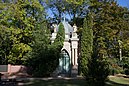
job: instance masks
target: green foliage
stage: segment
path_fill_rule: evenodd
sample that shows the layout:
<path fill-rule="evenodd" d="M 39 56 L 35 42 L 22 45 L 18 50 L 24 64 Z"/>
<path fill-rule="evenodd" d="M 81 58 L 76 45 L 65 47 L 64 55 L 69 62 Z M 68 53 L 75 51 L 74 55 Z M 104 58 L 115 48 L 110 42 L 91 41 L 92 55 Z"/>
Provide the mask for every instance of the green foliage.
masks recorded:
<path fill-rule="evenodd" d="M 81 59 L 80 63 L 81 67 L 81 73 L 82 71 L 83 75 L 87 75 L 87 71 L 88 69 L 87 68 L 88 60 L 91 59 L 92 51 L 93 42 L 93 38 L 92 25 L 90 24 L 92 24 L 91 20 L 92 21 L 90 16 L 87 16 L 84 20 L 84 24 L 82 32 L 81 47 L 81 57 L 80 61 Z"/>
<path fill-rule="evenodd" d="M 6 33 L 3 34 L 6 34 L 7 33 L 4 38 L 8 38 L 10 42 L 10 43 L 5 40 L 7 39 L 3 39 L 3 37 L 1 36 L 2 39 L 0 39 L 4 42 L 4 41 L 5 41 L 7 45 L 10 45 L 5 47 L 3 42 L 2 45 L 0 47 L 3 49 L 1 50 L 5 49 L 5 51 L 1 53 L 5 54 L 0 58 L 5 58 L 7 61 L 7 63 L 16 64 L 22 64 L 25 60 L 25 58 L 24 57 L 27 52 L 31 50 L 30 46 L 28 45 L 32 42 L 30 41 L 31 39 L 33 26 L 32 22 L 33 18 L 29 17 L 25 17 L 26 14 L 27 16 L 26 9 L 24 6 L 25 6 L 29 3 L 27 1 L 23 2 L 19 0 L 18 2 L 17 0 L 17 3 L 10 2 L 7 6 L 3 6 L 5 7 L 1 10 L 2 15 L 0 15 L 1 20 L 0 21 L 1 27 L 3 28 L 0 28 L 2 31 L 4 28 Z M 2 3 L 0 4 L 4 4 L 6 3 Z"/>
<path fill-rule="evenodd" d="M 122 57 L 122 61 L 121 61 L 124 72 L 126 75 L 129 75 L 129 57 Z"/>
<path fill-rule="evenodd" d="M 105 57 L 110 56 L 118 57 L 114 55 L 113 54 L 112 49 L 116 48 L 115 49 L 115 50 L 119 48 L 118 41 L 120 38 L 120 31 L 124 30 L 126 28 L 121 28 L 124 24 L 123 17 L 123 13 L 119 11 L 123 11 L 123 8 L 119 7 L 116 3 L 111 0 L 107 1 L 101 0 L 103 1 L 91 0 L 90 7 L 89 5 L 89 10 L 93 20 L 93 22 L 91 26 L 93 27 L 93 37 L 94 35 L 93 42 L 93 51 L 92 58 L 88 60 L 87 73 L 86 75 L 85 75 L 89 83 L 89 85 L 94 86 L 96 85 L 103 86 L 105 85 L 105 80 L 106 80 L 108 75 L 109 75 L 110 70 L 109 69 L 109 64 Z M 115 51 L 117 53 L 118 53 L 118 49 L 117 52 Z M 116 10 L 117 8 L 117 12 Z M 119 12 L 121 13 L 118 13 Z M 86 53 L 86 50 L 85 51 Z"/>
<path fill-rule="evenodd" d="M 62 1 L 54 0 L 49 0 L 47 1 L 46 2 L 46 8 L 47 8 L 52 11 L 52 12 L 54 16 L 53 17 L 48 13 L 50 20 L 48 21 L 53 22 L 55 22 L 60 23 L 62 18 L 65 16 L 63 15 L 69 15 L 69 18 L 71 19 L 67 19 L 74 24 L 76 20 L 76 18 L 81 18 L 79 17 L 83 18 L 81 17 L 85 18 L 83 17 L 86 16 L 87 10 L 86 12 L 87 8 L 87 0 L 77 1 L 73 0 L 75 1 L 69 0 L 60 0 Z"/>
<path fill-rule="evenodd" d="M 44 21 L 44 23 L 42 22 L 40 23 L 36 26 L 36 28 L 33 32 L 33 36 L 34 40 L 32 44 L 32 50 L 29 54 L 28 56 L 29 58 L 27 62 L 27 66 L 29 67 L 31 71 L 29 72 L 34 76 L 45 76 L 46 74 L 46 77 L 49 73 L 47 72 L 50 70 L 46 69 L 50 67 L 49 63 L 49 59 L 52 59 L 48 57 L 49 55 L 49 47 L 50 39 L 49 32 L 46 26 L 47 25 Z"/>
<path fill-rule="evenodd" d="M 11 44 L 12 46 L 12 41 L 10 39 L 11 32 L 6 30 L 6 28 L 4 26 L 0 25 L 0 64 L 7 64 L 7 56 L 8 56 L 10 51 L 12 47 Z"/>
<path fill-rule="evenodd" d="M 86 79 L 89 85 L 90 86 L 104 86 L 105 84 L 105 79 L 106 81 L 108 74 L 109 76 L 109 67 L 108 63 L 105 58 L 100 58 L 92 57 L 88 62 L 88 68 L 87 72 Z"/>
<path fill-rule="evenodd" d="M 77 4 L 81 4 L 86 1 L 89 1 L 87 0 L 78 0 L 80 1 L 76 0 L 66 0 L 67 2 Z"/>
<path fill-rule="evenodd" d="M 129 57 L 129 49 L 128 38 L 126 41 L 126 38 L 122 45 L 122 51 L 123 57 Z"/>
<path fill-rule="evenodd" d="M 59 61 L 61 50 L 63 48 L 65 36 L 65 32 L 64 27 L 62 23 L 60 23 L 58 29 L 58 31 L 56 37 L 54 41 L 55 42 L 50 45 L 50 50 L 49 51 L 51 52 L 48 52 L 52 54 L 49 55 L 49 58 L 53 58 L 48 60 L 49 61 L 51 61 L 50 64 L 51 65 L 49 69 L 50 70 L 51 68 L 52 70 L 51 73 L 58 67 Z M 53 68 L 54 69 L 52 69 L 52 68 Z"/>
<path fill-rule="evenodd" d="M 128 24 L 127 23 L 124 19 L 123 17 L 125 14 L 125 9 L 119 6 L 112 0 L 105 1 L 105 0 L 98 1 L 96 0 L 91 0 L 90 6 L 89 7 L 89 11 L 91 12 L 93 20 L 93 33 L 94 37 L 93 42 L 93 55 L 91 61 L 89 61 L 88 68 L 90 70 L 86 71 L 90 74 L 85 75 L 87 76 L 85 77 L 88 78 L 89 84 L 93 86 L 95 86 L 95 82 L 97 86 L 99 82 L 99 85 L 102 86 L 103 86 L 106 79 L 110 71 L 114 74 L 117 73 L 123 73 L 123 69 L 119 61 L 114 62 L 112 61 L 109 62 L 106 60 L 105 59 L 103 64 L 103 59 L 106 57 L 120 57 L 118 53 L 119 53 L 119 49 L 123 46 L 122 42 L 120 46 L 119 41 L 124 39 L 122 39 L 122 32 L 123 34 L 126 30 L 127 31 Z M 100 65 L 98 66 L 97 64 L 99 63 Z M 91 71 L 93 73 L 90 73 Z M 91 65 L 93 66 L 90 66 Z"/>
<path fill-rule="evenodd" d="M 56 39 L 55 39 L 53 44 L 51 45 L 57 45 L 57 46 L 59 49 L 60 51 L 62 49 L 64 41 L 65 36 L 64 27 L 62 23 L 60 23 L 59 26 L 58 32 L 56 36 Z"/>
<path fill-rule="evenodd" d="M 112 75 L 117 74 L 121 74 L 119 73 L 124 74 L 128 73 L 126 74 L 128 74 L 129 66 L 129 58 L 127 57 L 122 57 L 122 58 L 121 62 L 118 58 L 108 58 L 107 60 L 109 63 L 110 74 Z"/>
<path fill-rule="evenodd" d="M 128 75 L 129 75 L 129 69 L 124 69 L 125 74 Z"/>
<path fill-rule="evenodd" d="M 0 39 L 1 43 L 0 48 L 1 49 L 0 52 L 2 56 L 0 56 L 0 58 L 4 58 L 5 61 L 1 63 L 4 64 L 9 64 L 7 63 L 14 64 L 25 64 L 28 58 L 26 54 L 32 50 L 32 42 L 36 39 L 33 39 L 33 33 L 34 29 L 38 29 L 36 28 L 41 26 L 38 25 L 41 24 L 42 18 L 44 18 L 43 8 L 40 3 L 36 0 L 26 1 L 28 0 L 22 1 L 24 0 L 11 1 L 10 0 L 8 1 L 2 2 L 0 3 L 2 6 L 0 10 L 1 10 L 0 19 L 0 31 L 2 31 L 5 33 L 0 34 Z"/>
<path fill-rule="evenodd" d="M 41 28 L 35 30 L 34 34 L 35 40 L 33 44 L 32 51 L 31 53 L 30 51 L 30 56 L 28 57 L 31 57 L 28 62 L 28 65 L 31 71 L 29 72 L 34 76 L 39 77 L 43 77 L 50 76 L 50 73 L 51 75 L 56 68 L 57 68 L 59 59 L 60 52 L 63 46 L 64 38 L 65 34 L 64 36 L 64 28 L 62 24 L 59 25 L 59 29 L 55 40 L 54 43 L 50 44 L 50 37 L 49 30 L 47 28 L 45 23 L 43 23 L 41 27 Z"/>
<path fill-rule="evenodd" d="M 58 64 L 59 54 L 63 46 L 64 38 L 64 29 L 61 23 L 59 26 L 59 32 L 57 33 L 57 37 L 52 45 L 50 45 L 50 32 L 47 27 L 47 23 L 46 23 L 44 10 L 38 0 L 30 0 L 32 1 L 24 0 L 17 0 L 16 2 L 10 1 L 0 2 L 1 7 L 0 8 L 0 13 L 1 11 L 0 18 L 0 64 L 9 64 L 7 63 L 16 64 L 24 64 L 28 66 L 30 68 L 32 75 L 37 76 L 48 76 L 54 71 Z"/>
<path fill-rule="evenodd" d="M 128 68 L 129 70 L 129 57 L 122 57 L 122 62 L 123 68 Z"/>
<path fill-rule="evenodd" d="M 110 73 L 108 74 L 113 75 L 123 73 L 124 73 L 123 67 L 120 65 L 122 64 L 119 60 L 118 58 L 108 58 L 107 61 L 109 63 L 109 67 Z"/>
<path fill-rule="evenodd" d="M 94 47 L 95 45 L 97 49 L 94 50 L 99 50 L 95 52 L 97 53 L 98 51 L 99 55 L 100 55 L 116 57 L 118 58 L 119 56 L 119 50 L 118 52 L 119 48 L 119 45 L 118 40 L 121 40 L 121 35 L 123 32 L 123 31 L 127 29 L 125 26 L 128 26 L 127 22 L 125 21 L 123 17 L 125 13 L 125 9 L 117 5 L 117 3 L 112 0 L 104 1 L 105 0 L 99 1 L 95 0 L 91 0 L 91 3 L 89 7 L 90 12 L 92 12 L 93 20 L 93 26 L 94 40 L 97 40 L 94 43 Z"/>

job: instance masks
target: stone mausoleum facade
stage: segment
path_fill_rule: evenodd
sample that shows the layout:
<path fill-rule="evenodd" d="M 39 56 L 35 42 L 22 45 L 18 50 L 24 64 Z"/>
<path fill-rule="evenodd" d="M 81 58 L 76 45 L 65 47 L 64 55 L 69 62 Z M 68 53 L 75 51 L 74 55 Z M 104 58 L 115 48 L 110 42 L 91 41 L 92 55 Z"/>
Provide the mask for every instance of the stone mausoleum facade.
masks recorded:
<path fill-rule="evenodd" d="M 78 40 L 79 42 L 78 36 L 76 32 L 77 30 L 77 26 L 75 25 L 71 26 L 69 23 L 64 20 L 62 23 L 64 27 L 65 32 L 65 36 L 64 45 L 61 52 L 59 61 L 59 65 L 57 69 L 54 71 L 53 75 L 60 76 L 66 76 L 77 75 L 78 71 Z M 54 40 L 56 37 L 58 30 L 59 25 L 55 24 L 53 24 L 54 29 L 54 33 L 53 31 L 51 38 L 51 42 L 54 42 Z"/>

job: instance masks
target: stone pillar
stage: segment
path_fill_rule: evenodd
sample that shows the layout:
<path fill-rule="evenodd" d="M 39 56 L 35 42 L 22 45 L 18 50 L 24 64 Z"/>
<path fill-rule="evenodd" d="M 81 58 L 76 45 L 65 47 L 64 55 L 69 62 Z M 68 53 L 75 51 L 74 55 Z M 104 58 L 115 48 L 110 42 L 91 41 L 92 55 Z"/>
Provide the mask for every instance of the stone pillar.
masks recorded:
<path fill-rule="evenodd" d="M 78 58 L 77 53 L 77 49 L 75 49 L 75 65 L 78 65 L 78 60 L 77 62 Z"/>
<path fill-rule="evenodd" d="M 75 54 L 74 49 L 72 49 L 72 61 L 73 65 L 75 65 L 74 60 L 74 52 Z"/>
<path fill-rule="evenodd" d="M 11 64 L 8 64 L 8 73 L 11 74 Z"/>

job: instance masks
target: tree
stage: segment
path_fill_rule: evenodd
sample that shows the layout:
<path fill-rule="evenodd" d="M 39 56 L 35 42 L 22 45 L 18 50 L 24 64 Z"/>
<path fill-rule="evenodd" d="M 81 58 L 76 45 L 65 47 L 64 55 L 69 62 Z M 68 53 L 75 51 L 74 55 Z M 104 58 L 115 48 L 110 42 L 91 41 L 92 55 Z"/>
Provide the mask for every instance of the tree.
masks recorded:
<path fill-rule="evenodd" d="M 124 13 L 124 9 L 116 4 L 117 3 L 111 0 L 107 1 L 103 1 L 103 0 L 98 2 L 97 0 L 91 0 L 91 5 L 89 7 L 90 11 L 93 13 L 93 17 L 94 21 L 93 19 L 94 24 L 93 26 L 94 30 L 93 28 L 94 38 L 94 42 L 93 46 L 94 45 L 96 49 L 93 49 L 96 51 L 96 55 L 98 52 L 100 57 L 105 56 L 109 55 L 107 56 L 119 57 L 118 54 L 118 47 L 119 49 L 118 40 L 122 39 L 121 38 L 121 32 L 126 29 L 125 26 L 126 24 L 127 26 L 127 24 L 123 18 Z"/>
<path fill-rule="evenodd" d="M 77 4 L 81 4 L 86 1 L 89 1 L 87 0 L 79 0 L 81 1 L 75 0 L 65 0 L 68 2 Z"/>
<path fill-rule="evenodd" d="M 56 34 L 56 39 L 55 39 L 53 44 L 51 45 L 57 45 L 55 46 L 59 47 L 59 49 L 60 51 L 63 47 L 64 40 L 65 36 L 64 27 L 62 23 L 59 24 L 59 29 L 57 35 Z"/>
<path fill-rule="evenodd" d="M 64 35 L 64 30 L 62 25 L 60 24 L 59 28 L 59 32 L 57 34 L 57 38 L 56 38 L 54 43 L 51 45 L 50 36 L 50 32 L 48 28 L 47 27 L 47 22 L 45 18 L 45 14 L 44 9 L 41 5 L 38 0 L 30 0 L 32 1 L 24 0 L 26 1 L 20 0 L 18 0 L 14 2 L 1 2 L 2 7 L 0 7 L 0 13 L 1 11 L 0 17 L 1 21 L 0 19 L 0 50 L 1 64 L 9 64 L 7 63 L 16 64 L 22 64 L 27 65 L 30 69 L 32 73 L 32 75 L 37 76 L 50 76 L 50 75 L 56 68 L 58 64 L 59 55 L 62 47 L 63 47 Z"/>
<path fill-rule="evenodd" d="M 93 86 L 97 85 L 104 86 L 105 82 L 106 79 L 109 73 L 109 64 L 106 59 L 109 56 L 114 57 L 112 56 L 117 57 L 118 51 L 117 49 L 119 48 L 118 41 L 119 40 L 121 39 L 121 32 L 126 29 L 124 26 L 124 24 L 127 24 L 123 18 L 124 13 L 123 8 L 118 6 L 113 0 L 100 0 L 102 1 L 95 0 L 91 0 L 90 7 L 89 5 L 89 10 L 92 15 L 93 21 L 93 37 L 94 35 L 93 42 L 93 52 L 92 57 L 88 62 L 88 68 L 86 77 L 89 84 L 89 85 Z M 113 54 L 116 53 L 116 55 Z M 113 49 L 115 50 L 112 50 Z M 115 52 L 112 52 L 113 51 Z"/>
<path fill-rule="evenodd" d="M 51 44 L 50 41 L 50 33 L 46 26 L 47 25 L 46 23 L 42 23 L 41 27 L 35 30 L 34 34 L 35 40 L 33 44 L 32 51 L 31 53 L 30 51 L 29 57 L 30 57 L 27 64 L 31 71 L 29 72 L 34 76 L 43 77 L 50 76 L 53 72 L 58 66 L 60 56 L 61 48 L 62 50 L 65 35 L 64 34 L 64 28 L 62 24 L 63 23 L 59 24 L 59 29 L 55 40 L 54 43 Z"/>
<path fill-rule="evenodd" d="M 38 11 L 36 10 L 40 10 L 40 13 L 43 10 L 42 7 L 39 2 L 38 2 L 34 0 L 29 1 L 17 0 L 18 1 L 5 3 L 1 3 L 4 8 L 1 8 L 0 23 L 2 28 L 0 28 L 0 31 L 4 31 L 3 36 L 1 33 L 0 35 L 2 41 L 1 42 L 0 48 L 5 51 L 1 51 L 2 54 L 1 58 L 6 58 L 4 59 L 8 62 L 5 64 L 9 63 L 14 64 L 25 64 L 23 63 L 27 60 L 26 53 L 28 53 L 30 50 L 31 52 L 31 44 L 33 40 L 32 33 L 33 30 L 35 26 L 35 21 L 39 22 L 38 21 L 41 19 L 37 19 Z M 6 5 L 7 4 L 9 5 Z M 5 34 L 7 35 L 4 35 Z"/>
<path fill-rule="evenodd" d="M 122 44 L 121 43 L 122 48 L 121 46 L 122 50 L 122 56 L 125 57 L 129 57 L 129 52 L 128 54 L 129 48 L 129 43 L 128 45 L 129 37 L 129 33 L 128 35 L 129 29 L 129 24 L 128 26 L 129 22 L 129 10 L 126 8 L 124 8 L 124 16 L 123 17 L 125 21 L 125 25 L 124 25 L 126 29 L 122 31 L 122 36 L 121 38 Z"/>
<path fill-rule="evenodd" d="M 88 67 L 87 69 L 88 62 L 91 58 L 92 54 L 93 38 L 92 24 L 92 20 L 90 15 L 89 15 L 85 18 L 84 23 L 84 25 L 82 31 L 82 35 L 81 39 L 82 37 L 81 42 L 81 63 L 80 61 L 81 65 L 81 69 L 82 73 L 86 76 L 87 75 Z"/>
<path fill-rule="evenodd" d="M 87 75 L 85 76 L 89 86 L 104 86 L 105 84 L 105 80 L 106 82 L 107 77 L 109 74 L 109 63 L 108 63 L 106 58 L 99 58 L 93 57 L 95 55 L 92 55 L 92 58 L 89 60 L 88 61 L 88 66 L 87 64 L 88 70 L 87 71 Z"/>
<path fill-rule="evenodd" d="M 48 0 L 46 3 L 45 9 L 46 7 L 48 11 L 49 10 L 50 10 L 49 13 L 51 10 L 54 16 L 50 16 L 50 21 L 54 20 L 55 22 L 60 23 L 62 19 L 63 16 L 64 18 L 64 14 L 66 17 L 68 15 L 70 19 L 69 20 L 73 22 L 71 23 L 75 23 L 76 18 L 80 17 L 84 17 L 86 15 L 87 11 L 86 12 L 87 8 L 87 2 L 86 1 L 82 3 L 80 3 L 80 4 L 65 0 L 59 0 L 61 1 L 56 0 L 52 1 L 54 0 Z"/>
<path fill-rule="evenodd" d="M 48 69 L 52 66 L 48 63 L 51 62 L 51 57 L 48 56 L 52 54 L 49 52 L 50 38 L 49 29 L 48 31 L 46 22 L 42 22 L 38 24 L 36 29 L 34 30 L 33 35 L 34 41 L 33 39 L 32 47 L 32 51 L 29 52 L 28 55 L 27 63 L 26 64 L 29 69 L 30 67 L 30 71 L 28 73 L 32 75 L 33 76 L 37 76 L 39 77 L 44 76 L 48 76 L 48 75 L 50 71 L 50 69 Z"/>
<path fill-rule="evenodd" d="M 50 9 L 54 15 L 55 18 L 57 23 L 60 23 L 61 21 L 61 19 L 65 9 L 65 5 L 67 4 L 65 0 L 57 1 L 59 0 L 56 0 L 52 1 L 54 0 L 48 0 L 46 4 L 47 5 L 46 8 Z"/>
<path fill-rule="evenodd" d="M 7 57 L 11 48 L 11 44 L 12 44 L 9 37 L 11 33 L 11 32 L 6 30 L 7 27 L 6 26 L 1 24 L 1 20 L 0 23 L 0 64 L 7 64 Z M 5 13 L 4 8 L 7 8 L 6 4 L 7 5 L 9 4 L 7 3 L 3 3 L 1 0 L 0 2 L 0 6 L 1 4 L 0 9 L 0 20 L 4 19 L 3 18 L 3 13 L 4 11 Z"/>

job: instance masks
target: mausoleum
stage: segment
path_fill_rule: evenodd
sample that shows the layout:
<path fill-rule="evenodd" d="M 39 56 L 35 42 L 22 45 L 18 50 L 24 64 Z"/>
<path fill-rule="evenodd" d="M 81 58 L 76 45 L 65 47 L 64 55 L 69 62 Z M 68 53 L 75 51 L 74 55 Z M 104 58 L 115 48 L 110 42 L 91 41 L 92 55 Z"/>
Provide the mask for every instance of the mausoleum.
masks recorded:
<path fill-rule="evenodd" d="M 75 76 L 78 72 L 78 40 L 79 42 L 78 36 L 76 32 L 77 30 L 77 26 L 74 24 L 72 27 L 67 21 L 63 20 L 65 21 L 62 21 L 62 23 L 64 26 L 65 32 L 65 36 L 64 45 L 61 52 L 60 56 L 61 56 L 59 60 L 59 64 L 58 68 L 54 72 L 55 75 L 61 76 L 74 75 L 75 73 Z M 58 30 L 59 25 L 55 24 L 53 24 L 54 30 L 53 34 L 52 32 L 51 42 L 54 42 L 54 40 L 56 37 Z"/>

